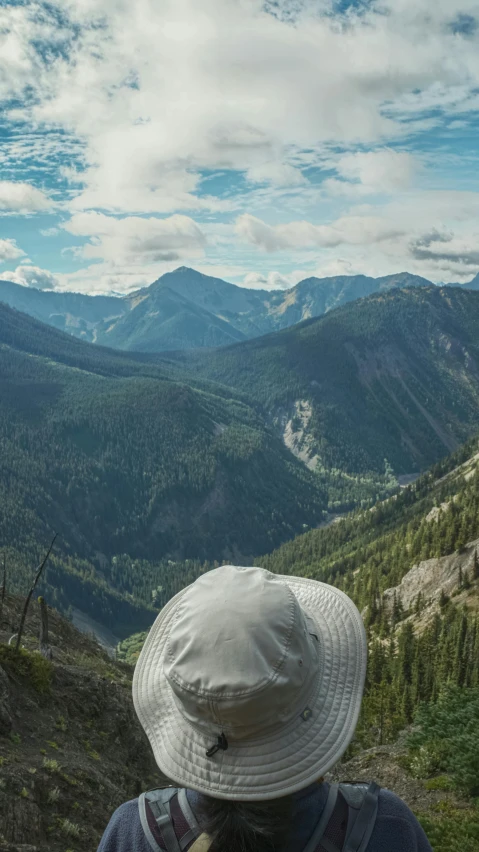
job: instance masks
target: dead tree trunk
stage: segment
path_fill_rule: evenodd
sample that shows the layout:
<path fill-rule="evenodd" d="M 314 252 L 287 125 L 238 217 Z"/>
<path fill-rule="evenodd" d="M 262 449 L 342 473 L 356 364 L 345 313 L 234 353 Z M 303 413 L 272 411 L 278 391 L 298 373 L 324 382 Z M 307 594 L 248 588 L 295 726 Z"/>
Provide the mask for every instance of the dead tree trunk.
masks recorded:
<path fill-rule="evenodd" d="M 39 580 L 50 555 L 57 536 L 56 532 L 42 562 L 38 567 L 30 590 L 26 598 L 16 641 L 15 650 L 18 651 L 20 647 L 26 617 L 29 605 L 32 595 Z"/>
<path fill-rule="evenodd" d="M 49 646 L 48 623 L 48 609 L 44 599 L 41 595 L 38 599 L 40 606 L 40 615 L 41 617 L 40 624 L 39 647 L 41 655 L 46 659 L 51 660 L 53 655 L 51 647 Z"/>
<path fill-rule="evenodd" d="M 3 553 L 3 575 L 2 588 L 0 606 L 0 620 L 4 612 L 3 611 L 4 602 L 6 591 L 6 576 L 7 572 L 6 567 L 6 555 L 7 554 Z"/>

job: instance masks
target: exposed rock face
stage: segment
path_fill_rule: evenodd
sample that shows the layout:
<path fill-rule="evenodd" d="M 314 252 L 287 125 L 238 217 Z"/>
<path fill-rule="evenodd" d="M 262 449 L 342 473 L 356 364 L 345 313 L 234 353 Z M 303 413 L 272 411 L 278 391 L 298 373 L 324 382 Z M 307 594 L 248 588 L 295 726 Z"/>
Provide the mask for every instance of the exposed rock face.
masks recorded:
<path fill-rule="evenodd" d="M 479 539 L 469 543 L 462 553 L 456 553 L 439 558 L 434 558 L 423 561 L 413 567 L 403 578 L 398 586 L 386 590 L 383 595 L 383 601 L 387 611 L 392 609 L 395 595 L 407 612 L 416 601 L 420 593 L 426 606 L 437 604 L 442 592 L 449 596 L 459 588 L 462 580 L 467 578 L 472 579 L 475 551 L 479 552 Z"/>
<path fill-rule="evenodd" d="M 308 429 L 313 412 L 311 402 L 304 399 L 294 401 L 292 409 L 287 413 L 283 411 L 278 415 L 278 422 L 282 430 L 284 443 L 289 450 L 308 467 L 313 470 L 317 467 L 318 456 L 315 450 L 313 437 L 308 433 Z"/>

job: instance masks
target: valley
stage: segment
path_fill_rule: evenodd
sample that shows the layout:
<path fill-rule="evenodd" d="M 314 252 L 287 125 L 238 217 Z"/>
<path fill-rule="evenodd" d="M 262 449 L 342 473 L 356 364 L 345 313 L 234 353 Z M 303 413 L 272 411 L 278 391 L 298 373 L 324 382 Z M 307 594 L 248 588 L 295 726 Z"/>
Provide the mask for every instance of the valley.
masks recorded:
<path fill-rule="evenodd" d="M 79 340 L 0 304 L 0 383 L 2 403 L 0 413 L 2 506 L 1 533 L 14 578 L 13 591 L 21 590 L 51 529 L 59 532 L 59 542 L 47 575 L 49 600 L 66 613 L 71 604 L 121 637 L 147 626 L 165 595 L 153 596 L 170 565 L 245 561 L 269 552 L 308 529 L 322 526 L 329 516 L 372 505 L 397 491 L 403 477 L 412 478 L 462 443 L 479 428 L 479 354 L 476 331 L 479 321 L 479 293 L 469 290 L 421 286 L 392 289 L 346 305 L 282 331 L 215 350 L 159 354 L 125 353 Z"/>

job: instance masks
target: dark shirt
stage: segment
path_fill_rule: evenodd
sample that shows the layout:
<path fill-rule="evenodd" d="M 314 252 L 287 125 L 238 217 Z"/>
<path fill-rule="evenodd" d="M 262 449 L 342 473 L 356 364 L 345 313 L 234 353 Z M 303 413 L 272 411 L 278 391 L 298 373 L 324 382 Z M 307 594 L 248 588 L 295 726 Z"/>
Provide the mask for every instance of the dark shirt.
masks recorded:
<path fill-rule="evenodd" d="M 424 832 L 416 818 L 406 804 L 392 792 L 382 788 L 379 794 L 378 812 L 376 822 L 366 852 L 433 852 Z M 142 829 L 137 798 L 120 806 L 114 813 L 108 825 L 98 848 L 98 852 L 151 852 L 151 848 Z M 329 786 L 326 782 L 320 785 L 313 785 L 294 795 L 293 828 L 289 852 L 302 852 L 313 832 L 320 818 L 326 802 Z M 188 800 L 194 812 L 199 796 L 192 791 L 188 791 Z"/>

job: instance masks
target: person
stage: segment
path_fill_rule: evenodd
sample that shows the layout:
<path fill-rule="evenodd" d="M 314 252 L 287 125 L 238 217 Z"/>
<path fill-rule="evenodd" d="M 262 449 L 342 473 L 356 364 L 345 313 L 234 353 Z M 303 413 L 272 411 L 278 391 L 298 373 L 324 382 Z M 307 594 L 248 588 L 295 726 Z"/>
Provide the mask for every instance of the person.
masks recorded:
<path fill-rule="evenodd" d="M 111 817 L 97 852 L 187 852 L 362 852 L 433 852 L 424 832 L 408 806 L 392 792 L 372 786 L 328 785 L 322 777 L 338 762 L 353 737 L 361 705 L 367 662 L 367 640 L 361 616 L 351 599 L 335 587 L 309 579 L 276 575 L 257 567 L 224 566 L 204 574 L 169 601 L 161 611 L 149 633 L 133 674 L 134 707 L 151 745 L 158 766 L 172 785 L 121 805 Z"/>

